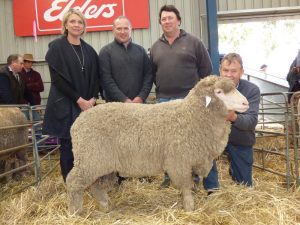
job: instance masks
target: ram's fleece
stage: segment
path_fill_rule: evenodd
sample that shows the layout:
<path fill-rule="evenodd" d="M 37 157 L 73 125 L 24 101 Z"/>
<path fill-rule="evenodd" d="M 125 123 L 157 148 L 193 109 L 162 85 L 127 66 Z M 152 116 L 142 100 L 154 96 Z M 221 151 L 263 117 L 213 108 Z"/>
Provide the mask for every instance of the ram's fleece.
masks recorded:
<path fill-rule="evenodd" d="M 209 76 L 201 81 L 193 88 L 185 99 L 157 104 L 139 104 L 109 103 L 97 106 L 81 114 L 71 128 L 74 158 L 74 167 L 69 174 L 66 182 L 69 198 L 69 209 L 71 213 L 81 213 L 83 201 L 82 196 L 85 189 L 92 185 L 91 191 L 101 205 L 107 208 L 108 202 L 107 190 L 103 182 L 99 182 L 98 178 L 109 180 L 112 173 L 117 171 L 121 176 L 130 177 L 138 177 L 155 175 L 167 171 L 174 185 L 182 191 L 184 209 L 189 211 L 194 209 L 194 202 L 191 190 L 193 185 L 192 176 L 192 168 L 201 176 L 207 176 L 212 166 L 212 161 L 221 154 L 227 143 L 231 123 L 225 121 L 228 110 L 243 112 L 248 109 L 248 101 L 236 90 L 233 82 L 227 78 Z"/>

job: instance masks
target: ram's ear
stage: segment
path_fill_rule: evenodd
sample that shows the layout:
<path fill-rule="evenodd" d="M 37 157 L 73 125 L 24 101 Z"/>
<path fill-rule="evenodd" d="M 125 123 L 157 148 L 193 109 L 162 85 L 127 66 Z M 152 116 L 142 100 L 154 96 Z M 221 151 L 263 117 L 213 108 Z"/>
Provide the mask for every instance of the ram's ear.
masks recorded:
<path fill-rule="evenodd" d="M 210 103 L 212 99 L 210 96 L 205 96 L 205 103 L 206 109 Z"/>

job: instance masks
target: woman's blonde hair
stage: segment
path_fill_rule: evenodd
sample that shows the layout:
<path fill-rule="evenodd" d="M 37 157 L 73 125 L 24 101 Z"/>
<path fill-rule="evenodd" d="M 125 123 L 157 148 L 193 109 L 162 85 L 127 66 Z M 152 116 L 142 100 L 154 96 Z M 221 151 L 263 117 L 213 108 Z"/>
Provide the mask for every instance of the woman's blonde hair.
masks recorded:
<path fill-rule="evenodd" d="M 62 22 L 62 31 L 61 31 L 63 35 L 67 36 L 68 34 L 68 30 L 66 28 L 66 24 L 68 21 L 69 17 L 73 14 L 77 15 L 78 16 L 82 19 L 84 27 L 84 29 L 82 35 L 86 33 L 86 20 L 85 16 L 77 9 L 71 8 L 64 14 Z"/>

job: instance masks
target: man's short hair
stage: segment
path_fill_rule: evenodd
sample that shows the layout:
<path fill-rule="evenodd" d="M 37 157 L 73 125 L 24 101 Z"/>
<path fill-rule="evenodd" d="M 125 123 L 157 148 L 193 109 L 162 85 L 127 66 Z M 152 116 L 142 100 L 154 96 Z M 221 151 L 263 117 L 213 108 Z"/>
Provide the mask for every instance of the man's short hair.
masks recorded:
<path fill-rule="evenodd" d="M 116 21 L 123 19 L 127 20 L 130 27 L 131 29 L 132 27 L 132 26 L 131 22 L 128 17 L 121 15 L 122 16 L 118 16 L 115 20 L 114 18 L 113 25 L 114 28 L 115 26 Z"/>
<path fill-rule="evenodd" d="M 19 54 L 12 54 L 8 56 L 7 61 L 7 62 L 8 67 L 10 65 L 15 61 L 19 59 L 19 57 L 23 57 Z"/>
<path fill-rule="evenodd" d="M 172 12 L 174 12 L 177 18 L 180 22 L 181 24 L 181 17 L 179 12 L 177 8 L 173 5 L 165 5 L 161 7 L 159 14 L 159 23 L 161 23 L 161 15 L 163 11 Z"/>
<path fill-rule="evenodd" d="M 221 61 L 221 66 L 224 61 L 228 61 L 229 65 L 230 64 L 234 61 L 237 61 L 241 66 L 242 69 L 243 67 L 243 61 L 241 57 L 238 53 L 229 53 L 227 54 L 223 57 Z"/>

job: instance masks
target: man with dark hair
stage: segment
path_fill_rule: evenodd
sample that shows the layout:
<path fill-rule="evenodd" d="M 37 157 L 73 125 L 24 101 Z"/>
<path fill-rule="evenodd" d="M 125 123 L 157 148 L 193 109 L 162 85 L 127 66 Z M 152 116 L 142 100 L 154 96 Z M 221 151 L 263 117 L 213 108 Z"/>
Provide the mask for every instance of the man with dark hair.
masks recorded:
<path fill-rule="evenodd" d="M 164 5 L 160 10 L 159 14 L 160 22 L 163 32 L 163 34 L 153 45 L 150 52 L 152 64 L 152 68 L 154 79 L 156 86 L 156 93 L 158 100 L 163 99 L 170 100 L 176 98 L 184 98 L 188 93 L 200 79 L 205 77 L 212 72 L 212 64 L 208 52 L 200 39 L 180 29 L 181 19 L 179 12 L 173 5 Z"/>
<path fill-rule="evenodd" d="M 161 7 L 159 14 L 159 24 L 161 24 L 161 22 L 165 22 L 166 17 L 165 19 L 164 17 L 162 21 L 162 16 L 163 12 L 170 12 L 174 13 L 177 19 L 180 23 L 179 24 L 180 27 L 181 23 L 181 18 L 180 13 L 177 8 L 173 5 L 165 5 Z M 165 33 L 165 30 L 164 31 Z"/>
<path fill-rule="evenodd" d="M 156 87 L 156 92 L 157 102 L 164 102 L 184 98 L 199 80 L 209 75 L 212 71 L 212 64 L 208 52 L 206 48 L 200 39 L 180 29 L 181 21 L 181 17 L 177 8 L 172 5 L 165 5 L 161 7 L 159 14 L 159 22 L 163 30 L 163 34 L 153 45 L 150 52 L 150 57 L 152 64 L 152 70 Z M 208 179 L 203 183 L 206 189 L 218 188 L 218 183 L 211 183 Z M 167 173 L 161 187 L 169 186 L 170 180 Z M 213 168 L 211 172 L 212 174 L 215 170 L 215 163 L 212 162 Z M 199 177 L 195 175 L 195 181 L 199 184 Z"/>
<path fill-rule="evenodd" d="M 23 58 L 21 55 L 17 54 L 13 54 L 9 56 L 8 55 L 7 62 L 7 66 L 6 66 L 0 70 L 0 104 L 23 104 L 27 101 L 23 100 L 25 99 L 32 104 L 34 104 L 34 101 L 31 94 L 28 91 L 25 86 L 25 84 L 21 77 L 19 73 L 21 72 L 23 65 Z"/>

